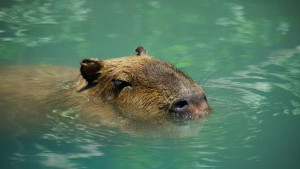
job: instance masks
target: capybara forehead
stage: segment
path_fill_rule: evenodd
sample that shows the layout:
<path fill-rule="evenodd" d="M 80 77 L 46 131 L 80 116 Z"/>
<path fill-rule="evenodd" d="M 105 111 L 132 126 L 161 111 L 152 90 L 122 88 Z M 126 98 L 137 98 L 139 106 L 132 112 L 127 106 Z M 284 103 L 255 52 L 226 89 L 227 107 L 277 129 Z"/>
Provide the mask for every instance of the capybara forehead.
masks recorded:
<path fill-rule="evenodd" d="M 130 57 L 125 57 L 106 60 L 104 61 L 103 74 L 109 76 L 113 78 L 121 78 L 121 80 L 126 79 L 130 81 L 144 83 L 146 82 L 156 84 L 163 84 L 170 85 L 173 83 L 175 84 L 182 83 L 187 85 L 193 82 L 184 74 L 173 66 L 166 62 L 155 59 L 148 56 L 128 56 Z M 127 77 L 121 77 L 125 75 Z"/>

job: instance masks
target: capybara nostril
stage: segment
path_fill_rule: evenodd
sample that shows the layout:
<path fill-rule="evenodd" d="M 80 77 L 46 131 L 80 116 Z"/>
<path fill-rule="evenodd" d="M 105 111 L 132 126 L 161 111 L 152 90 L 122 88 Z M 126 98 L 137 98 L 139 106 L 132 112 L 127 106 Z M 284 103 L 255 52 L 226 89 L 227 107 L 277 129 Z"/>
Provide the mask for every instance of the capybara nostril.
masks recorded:
<path fill-rule="evenodd" d="M 176 102 L 172 105 L 172 109 L 173 111 L 178 113 L 187 111 L 188 109 L 189 104 L 187 100 L 181 100 Z"/>

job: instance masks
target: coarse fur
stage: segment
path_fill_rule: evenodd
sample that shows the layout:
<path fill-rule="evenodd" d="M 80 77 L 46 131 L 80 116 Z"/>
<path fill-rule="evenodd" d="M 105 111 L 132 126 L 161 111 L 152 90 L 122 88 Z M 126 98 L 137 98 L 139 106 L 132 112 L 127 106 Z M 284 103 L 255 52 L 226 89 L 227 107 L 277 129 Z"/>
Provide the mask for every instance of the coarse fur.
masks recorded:
<path fill-rule="evenodd" d="M 92 80 L 85 76 L 85 71 L 82 71 L 76 86 L 77 86 L 77 90 L 89 96 L 100 97 L 102 101 L 112 104 L 122 115 L 128 118 L 146 121 L 162 121 L 174 118 L 184 120 L 188 120 L 200 118 L 207 116 L 210 109 L 206 99 L 206 95 L 200 86 L 183 73 L 168 63 L 148 56 L 146 52 L 142 52 L 142 55 L 132 56 L 103 60 L 93 59 L 87 60 L 83 60 L 82 64 L 81 68 L 89 67 L 97 73 L 91 73 L 91 70 L 87 70 L 86 72 L 90 73 L 93 78 Z M 193 97 L 193 101 L 198 103 L 190 106 L 192 110 L 188 110 L 188 112 L 178 113 L 172 113 L 172 107 L 176 101 Z M 126 82 L 129 86 L 124 87 L 120 92 L 113 84 L 114 81 Z M 87 66 L 83 62 L 88 62 Z"/>
<path fill-rule="evenodd" d="M 167 62 L 161 61 L 149 56 L 143 47 L 138 47 L 136 56 L 130 56 L 103 60 L 91 58 L 82 60 L 79 76 L 75 68 L 69 68 L 49 66 L 2 66 L 0 72 L 1 84 L 0 82 L 1 109 L 7 112 L 1 113 L 2 121 L 5 122 L 20 120 L 40 122 L 40 119 L 31 117 L 40 112 L 51 112 L 58 110 L 68 110 L 72 109 L 78 113 L 81 119 L 88 122 L 97 123 L 111 127 L 117 127 L 124 131 L 140 133 L 146 130 L 155 128 L 169 132 L 178 133 L 174 127 L 167 128 L 160 125 L 154 126 L 150 124 L 166 124 L 174 120 L 186 120 L 201 119 L 207 116 L 210 112 L 210 108 L 207 102 L 206 95 L 200 86 L 183 73 Z M 23 111 L 30 112 L 27 116 Z"/>

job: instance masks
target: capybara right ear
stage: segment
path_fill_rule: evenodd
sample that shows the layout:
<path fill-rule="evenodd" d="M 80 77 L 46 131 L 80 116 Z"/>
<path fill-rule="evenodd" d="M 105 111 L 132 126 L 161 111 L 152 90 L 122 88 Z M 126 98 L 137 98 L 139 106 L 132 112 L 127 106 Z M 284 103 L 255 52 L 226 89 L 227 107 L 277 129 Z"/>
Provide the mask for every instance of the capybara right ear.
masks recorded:
<path fill-rule="evenodd" d="M 143 48 L 145 47 L 139 46 L 138 46 L 135 51 L 136 51 L 136 55 L 138 56 L 147 55 L 147 53 L 145 49 Z"/>
<path fill-rule="evenodd" d="M 96 80 L 100 73 L 99 72 L 100 70 L 103 66 L 103 61 L 98 59 L 92 58 L 88 59 L 84 59 L 80 62 L 81 66 L 80 70 L 81 74 L 83 77 L 89 84 L 94 83 L 95 79 Z"/>

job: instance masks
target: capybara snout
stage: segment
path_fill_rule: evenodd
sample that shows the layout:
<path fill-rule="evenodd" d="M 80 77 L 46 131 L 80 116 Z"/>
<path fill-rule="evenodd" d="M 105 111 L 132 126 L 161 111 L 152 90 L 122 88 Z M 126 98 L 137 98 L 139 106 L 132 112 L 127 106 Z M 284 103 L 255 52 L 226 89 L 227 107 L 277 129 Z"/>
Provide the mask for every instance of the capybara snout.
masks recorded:
<path fill-rule="evenodd" d="M 87 96 L 98 97 L 104 102 L 113 105 L 114 109 L 118 111 L 123 116 L 135 119 L 148 121 L 153 119 L 160 120 L 173 119 L 188 120 L 206 117 L 211 112 L 204 91 L 192 80 L 178 69 L 166 62 L 155 59 L 149 56 L 144 48 L 140 46 L 136 50 L 136 56 L 130 56 L 105 60 L 95 59 L 86 59 L 82 60 L 80 69 L 81 75 L 77 84 L 78 90 L 84 92 Z"/>
<path fill-rule="evenodd" d="M 207 101 L 206 96 L 205 94 L 193 94 L 191 95 L 190 95 L 180 98 L 173 103 L 171 107 L 171 115 L 180 120 L 185 120 L 201 118 L 206 117 L 210 111 L 210 108 Z"/>

